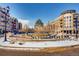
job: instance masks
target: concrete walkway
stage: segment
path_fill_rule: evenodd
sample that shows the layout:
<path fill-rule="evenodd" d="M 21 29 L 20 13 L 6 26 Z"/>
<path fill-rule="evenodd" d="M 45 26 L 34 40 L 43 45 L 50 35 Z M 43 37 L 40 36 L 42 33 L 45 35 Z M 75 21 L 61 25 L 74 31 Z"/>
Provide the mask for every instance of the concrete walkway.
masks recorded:
<path fill-rule="evenodd" d="M 1 38 L 0 41 L 0 45 L 3 46 L 16 47 L 35 47 L 39 48 L 52 47 L 62 47 L 66 46 L 79 45 L 79 40 L 74 41 L 76 40 L 69 40 L 57 41 L 49 41 L 37 42 L 32 41 L 34 42 L 26 42 L 21 45 L 17 42 L 14 44 L 9 43 L 11 42 L 3 42 L 4 38 Z"/>

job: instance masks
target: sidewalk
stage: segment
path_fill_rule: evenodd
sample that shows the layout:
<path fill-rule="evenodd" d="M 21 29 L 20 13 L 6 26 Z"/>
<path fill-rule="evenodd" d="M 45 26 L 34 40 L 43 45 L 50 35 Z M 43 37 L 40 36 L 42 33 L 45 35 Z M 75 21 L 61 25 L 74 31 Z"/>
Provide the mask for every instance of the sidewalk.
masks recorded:
<path fill-rule="evenodd" d="M 72 40 L 70 41 L 71 40 L 58 41 L 49 41 L 37 42 L 32 41 L 34 42 L 16 42 L 13 44 L 12 44 L 9 42 L 5 42 L 1 41 L 5 39 L 2 39 L 4 38 L 0 39 L 0 45 L 3 46 L 16 47 L 27 47 L 40 48 L 53 47 L 63 47 L 68 46 L 79 45 L 79 40 L 75 41 L 76 40 Z M 21 43 L 22 43 L 22 45 L 18 44 Z"/>

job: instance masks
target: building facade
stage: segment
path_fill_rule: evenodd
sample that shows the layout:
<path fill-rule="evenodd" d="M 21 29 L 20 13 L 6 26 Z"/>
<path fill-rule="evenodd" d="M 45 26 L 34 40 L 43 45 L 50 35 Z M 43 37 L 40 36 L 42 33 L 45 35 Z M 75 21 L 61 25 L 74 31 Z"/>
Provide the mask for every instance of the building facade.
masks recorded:
<path fill-rule="evenodd" d="M 13 17 L 11 21 L 12 21 L 11 24 L 12 24 L 11 26 L 12 28 L 11 27 L 12 31 L 18 31 L 19 29 L 19 24 L 17 19 Z"/>
<path fill-rule="evenodd" d="M 18 24 L 19 30 L 22 30 L 22 23 L 18 22 L 20 23 Z"/>
<path fill-rule="evenodd" d="M 55 38 L 59 39 L 63 39 L 68 37 L 71 36 L 78 37 L 79 35 L 79 14 L 75 11 L 77 10 L 67 10 L 63 12 L 62 12 L 60 16 L 55 20 L 49 23 L 49 24 L 53 25 L 50 27 L 52 27 L 50 31 L 51 31 L 51 33 L 55 35 Z"/>
<path fill-rule="evenodd" d="M 43 23 L 39 18 L 36 22 L 34 28 L 36 33 L 37 32 L 40 33 L 38 32 L 43 32 Z"/>
<path fill-rule="evenodd" d="M 8 7 L 0 7 L 0 31 L 5 31 L 5 21 L 6 23 L 6 31 L 10 32 L 14 30 L 18 30 L 18 20 L 15 18 L 11 17 L 9 12 L 10 8 Z"/>
<path fill-rule="evenodd" d="M 11 29 L 12 28 L 8 25 L 10 24 L 8 20 L 10 19 L 10 15 L 8 11 L 7 13 L 8 9 L 6 6 L 6 8 L 0 7 L 0 30 L 4 30 L 5 25 L 4 21 L 6 20 L 7 21 L 6 25 L 7 23 L 6 27 L 7 31 L 10 31 Z"/>

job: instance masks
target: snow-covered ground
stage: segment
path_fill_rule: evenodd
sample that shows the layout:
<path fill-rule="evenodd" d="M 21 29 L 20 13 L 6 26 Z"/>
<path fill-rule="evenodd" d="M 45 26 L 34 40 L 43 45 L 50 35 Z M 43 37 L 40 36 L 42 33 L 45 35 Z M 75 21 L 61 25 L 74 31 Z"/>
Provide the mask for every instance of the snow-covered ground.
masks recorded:
<path fill-rule="evenodd" d="M 22 44 L 24 45 L 19 45 L 19 43 L 17 42 L 13 44 L 12 45 L 9 41 L 5 42 L 3 40 L 5 39 L 3 38 L 0 39 L 0 44 L 1 46 L 5 46 L 18 47 L 35 47 L 39 48 L 52 47 L 61 47 L 66 46 L 79 45 L 79 39 L 77 40 L 69 40 L 57 41 L 49 41 L 37 42 L 33 42 L 35 41 L 31 42 L 26 42 Z"/>

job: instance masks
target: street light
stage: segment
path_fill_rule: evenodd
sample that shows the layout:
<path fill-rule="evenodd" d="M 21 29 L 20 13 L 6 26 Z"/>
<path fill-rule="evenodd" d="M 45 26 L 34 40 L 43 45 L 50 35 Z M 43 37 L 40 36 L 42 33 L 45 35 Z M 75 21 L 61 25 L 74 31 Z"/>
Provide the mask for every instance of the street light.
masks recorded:
<path fill-rule="evenodd" d="M 7 41 L 6 32 L 6 25 L 7 21 L 2 21 L 5 23 L 4 32 L 4 39 L 5 37 L 4 41 Z M 5 17 L 5 19 L 6 19 L 6 18 Z"/>
<path fill-rule="evenodd" d="M 77 26 L 78 21 L 78 17 L 75 18 L 75 22 L 76 32 L 76 40 L 78 37 L 77 33 L 78 31 L 78 26 L 77 28 L 78 24 Z"/>
<path fill-rule="evenodd" d="M 6 17 L 9 12 L 9 6 L 7 6 L 7 11 L 5 12 L 6 11 L 2 12 L 5 14 L 5 20 L 1 22 L 4 22 L 5 26 L 4 24 L 4 41 L 7 41 L 6 29 L 6 25 L 8 21 L 7 22 L 7 17 Z"/>

